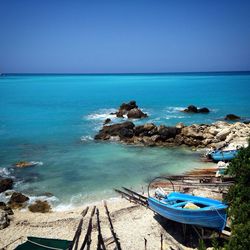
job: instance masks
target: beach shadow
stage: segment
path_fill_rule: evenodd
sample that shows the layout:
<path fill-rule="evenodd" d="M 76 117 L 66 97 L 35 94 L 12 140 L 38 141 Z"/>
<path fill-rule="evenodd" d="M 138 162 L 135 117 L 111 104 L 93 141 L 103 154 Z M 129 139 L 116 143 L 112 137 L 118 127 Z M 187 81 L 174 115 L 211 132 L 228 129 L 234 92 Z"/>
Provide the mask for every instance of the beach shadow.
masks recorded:
<path fill-rule="evenodd" d="M 167 219 L 155 213 L 154 218 L 162 227 L 166 232 L 170 235 L 178 242 L 183 245 L 187 247 L 196 248 L 198 248 L 199 244 L 200 238 L 198 234 L 199 233 L 201 236 L 201 230 L 198 229 L 198 233 L 191 225 L 186 225 L 186 229 L 184 234 L 184 230 L 183 225 L 184 224 L 173 221 Z M 208 247 L 212 247 L 212 239 L 203 239 L 204 244 Z M 212 230 L 207 229 L 205 230 L 206 236 L 209 235 L 211 236 L 213 232 Z M 223 239 L 216 239 L 219 245 L 223 244 Z"/>

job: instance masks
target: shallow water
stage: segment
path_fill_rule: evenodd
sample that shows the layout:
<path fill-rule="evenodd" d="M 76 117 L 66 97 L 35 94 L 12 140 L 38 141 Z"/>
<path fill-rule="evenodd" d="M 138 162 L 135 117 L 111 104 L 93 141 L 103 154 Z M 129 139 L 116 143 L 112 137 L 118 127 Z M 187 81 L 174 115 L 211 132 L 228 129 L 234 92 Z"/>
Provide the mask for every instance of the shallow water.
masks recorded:
<path fill-rule="evenodd" d="M 21 75 L 0 77 L 0 174 L 15 176 L 17 183 L 15 188 L 31 195 L 40 195 L 46 192 L 52 192 L 57 198 L 57 204 L 79 204 L 113 196 L 113 187 L 130 186 L 139 188 L 151 178 L 165 173 L 176 174 L 200 165 L 199 154 L 185 149 L 148 148 L 105 142 L 94 142 L 93 137 L 102 126 L 103 121 L 109 116 L 113 122 L 124 121 L 109 115 L 123 102 L 129 101 L 134 99 L 143 110 L 149 114 L 149 118 L 135 121 L 136 124 L 151 122 L 158 124 L 175 125 L 178 121 L 186 124 L 199 123 L 211 123 L 220 119 L 230 112 L 246 118 L 250 118 L 250 74 L 197 74 L 177 75 L 66 75 L 62 76 L 40 75 L 35 76 Z M 180 112 L 180 110 L 191 104 L 209 108 L 212 112 L 208 114 L 197 114 L 193 115 Z M 16 169 L 11 165 L 18 160 L 42 161 L 44 165 L 23 169 Z"/>

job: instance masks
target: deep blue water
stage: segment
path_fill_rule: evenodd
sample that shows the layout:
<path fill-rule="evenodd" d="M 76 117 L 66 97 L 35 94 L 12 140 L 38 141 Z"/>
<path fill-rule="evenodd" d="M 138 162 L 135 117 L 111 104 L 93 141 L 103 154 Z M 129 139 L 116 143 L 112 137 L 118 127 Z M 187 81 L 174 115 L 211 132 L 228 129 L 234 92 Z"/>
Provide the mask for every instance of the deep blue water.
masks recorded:
<path fill-rule="evenodd" d="M 9 75 L 0 77 L 0 171 L 15 176 L 17 181 L 16 188 L 31 195 L 39 195 L 45 192 L 52 192 L 58 199 L 58 203 L 69 204 L 78 204 L 106 197 L 113 196 L 112 188 L 122 186 L 140 186 L 144 184 L 152 177 L 166 173 L 180 173 L 188 169 L 201 165 L 198 158 L 198 154 L 185 149 L 147 148 L 123 145 L 114 143 L 92 141 L 93 137 L 101 127 L 104 120 L 109 116 L 115 123 L 123 120 L 108 115 L 123 103 L 134 99 L 142 109 L 149 114 L 149 118 L 139 121 L 135 121 L 136 124 L 148 122 L 153 122 L 157 124 L 174 125 L 178 122 L 182 122 L 186 124 L 199 123 L 211 123 L 223 118 L 227 113 L 233 113 L 246 118 L 250 118 L 250 74 L 215 74 L 132 75 Z M 43 161 L 44 165 L 25 169 L 15 169 L 11 165 L 18 160 Z M 185 114 L 179 111 L 191 104 L 201 107 L 207 107 L 212 111 L 208 114 Z"/>

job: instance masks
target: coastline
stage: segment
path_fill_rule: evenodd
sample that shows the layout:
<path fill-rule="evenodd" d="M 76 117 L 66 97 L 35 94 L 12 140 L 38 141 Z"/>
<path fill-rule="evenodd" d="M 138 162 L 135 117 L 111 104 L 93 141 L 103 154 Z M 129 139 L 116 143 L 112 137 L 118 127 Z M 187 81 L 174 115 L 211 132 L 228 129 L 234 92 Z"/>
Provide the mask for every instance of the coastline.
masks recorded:
<path fill-rule="evenodd" d="M 132 203 L 119 197 L 115 200 L 108 200 L 107 203 L 111 216 L 115 231 L 119 237 L 121 245 L 123 249 L 144 249 L 145 239 L 147 240 L 148 249 L 160 249 L 160 244 L 161 234 L 163 235 L 164 241 L 164 246 L 170 246 L 174 249 L 194 249 L 192 248 L 186 247 L 174 238 L 181 235 L 176 235 L 174 237 L 166 231 L 159 220 L 150 209 Z M 18 245 L 24 242 L 27 236 L 32 236 L 72 240 L 73 237 L 81 218 L 81 213 L 86 206 L 81 207 L 66 211 L 55 211 L 43 214 L 41 213 L 34 213 L 27 211 L 15 210 L 14 214 L 11 219 L 11 225 L 1 231 L 0 240 L 0 249 L 13 241 L 18 240 L 5 249 L 13 249 Z M 100 212 L 101 228 L 104 241 L 108 242 L 111 236 L 112 236 L 109 228 L 109 224 L 102 201 L 99 201 L 96 205 Z M 79 241 L 81 245 L 86 232 L 91 210 L 93 206 L 91 203 L 88 213 L 84 218 L 83 223 L 83 230 Z M 96 216 L 94 216 L 91 249 L 96 249 L 97 243 L 97 233 Z M 114 249 L 114 244 L 109 244 L 107 249 Z M 21 237 L 23 239 L 16 240 Z"/>
<path fill-rule="evenodd" d="M 114 249 L 114 244 L 108 244 L 112 235 L 110 231 L 108 219 L 104 208 L 103 201 L 99 201 L 90 203 L 77 207 L 60 211 L 55 208 L 50 213 L 33 213 L 27 210 L 14 210 L 14 215 L 10 216 L 11 221 L 9 226 L 1 231 L 0 240 L 0 249 L 12 242 L 15 242 L 5 249 L 13 249 L 18 245 L 25 241 L 28 236 L 63 239 L 68 240 L 72 240 L 80 220 L 82 218 L 81 213 L 88 205 L 89 210 L 83 221 L 82 232 L 79 243 L 82 244 L 87 229 L 91 210 L 95 205 L 100 211 L 101 230 L 104 240 L 107 244 L 107 249 Z M 161 234 L 163 237 L 163 250 L 170 246 L 174 249 L 192 249 L 196 246 L 191 247 L 187 247 L 178 223 L 171 222 L 154 214 L 151 210 L 137 204 L 132 203 L 120 197 L 114 197 L 106 200 L 116 234 L 118 235 L 122 249 L 144 249 L 145 239 L 147 240 L 147 245 L 148 249 L 160 249 Z M 92 237 L 91 249 L 96 249 L 97 241 L 97 228 L 96 215 L 94 215 Z M 205 196 L 209 197 L 212 194 L 201 190 L 192 190 L 195 195 Z M 211 169 L 215 166 L 210 166 Z M 196 244 L 191 242 L 190 244 Z"/>

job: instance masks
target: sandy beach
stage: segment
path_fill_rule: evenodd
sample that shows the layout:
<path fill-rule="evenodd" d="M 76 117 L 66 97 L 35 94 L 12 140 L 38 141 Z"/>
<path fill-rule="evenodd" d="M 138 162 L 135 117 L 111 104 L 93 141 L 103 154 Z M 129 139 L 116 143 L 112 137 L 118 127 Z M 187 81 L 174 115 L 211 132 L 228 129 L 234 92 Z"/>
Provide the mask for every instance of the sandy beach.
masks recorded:
<path fill-rule="evenodd" d="M 115 199 L 117 200 L 109 200 L 107 203 L 111 216 L 114 228 L 120 240 L 122 249 L 145 249 L 145 239 L 147 242 L 147 249 L 160 249 L 161 233 L 163 236 L 164 249 L 193 249 L 184 246 L 177 241 L 179 236 L 179 228 L 175 228 L 171 224 L 171 233 L 166 229 L 168 221 L 158 221 L 162 219 L 154 215 L 154 214 L 151 210 L 135 204 L 120 198 Z M 21 237 L 24 237 L 7 247 L 7 249 L 13 249 L 19 244 L 25 241 L 27 236 L 33 236 L 53 238 L 66 239 L 71 240 L 73 237 L 81 217 L 81 212 L 85 207 L 67 211 L 59 212 L 53 212 L 44 214 L 38 213 L 32 213 L 28 211 L 23 211 L 15 210 L 11 220 L 10 226 L 2 230 L 0 236 L 0 246 L 1 248 Z M 96 204 L 100 211 L 101 229 L 105 243 L 110 242 L 111 232 L 110 232 L 108 219 L 102 202 Z M 94 216 L 91 249 L 96 249 L 97 243 L 97 231 L 96 216 Z M 93 206 L 91 206 L 86 216 L 84 217 L 82 234 L 80 240 L 81 245 L 84 236 L 86 232 L 91 210 Z M 114 249 L 114 243 L 106 244 L 108 249 Z"/>

